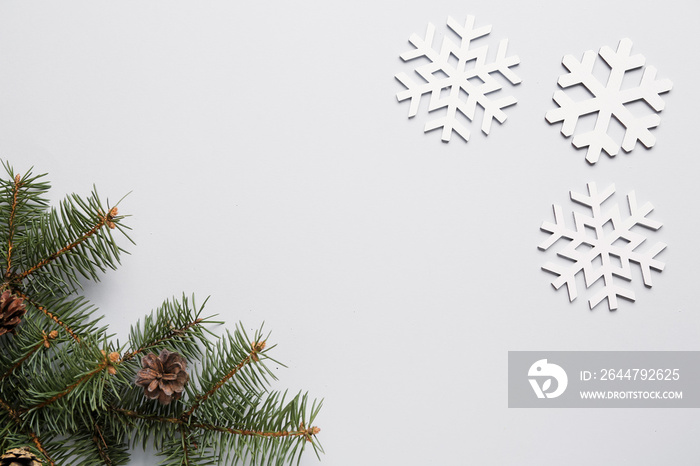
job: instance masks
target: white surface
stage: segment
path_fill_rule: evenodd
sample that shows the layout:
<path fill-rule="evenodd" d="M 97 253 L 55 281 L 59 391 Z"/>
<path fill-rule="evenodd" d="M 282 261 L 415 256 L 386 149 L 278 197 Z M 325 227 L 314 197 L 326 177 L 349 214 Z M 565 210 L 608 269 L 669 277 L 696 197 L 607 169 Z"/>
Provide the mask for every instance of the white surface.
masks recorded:
<path fill-rule="evenodd" d="M 279 370 L 280 388 L 305 389 L 326 400 L 318 421 L 325 450 L 322 465 L 482 465 L 695 464 L 700 454 L 697 410 L 520 410 L 507 408 L 507 350 L 700 350 L 700 316 L 695 291 L 700 278 L 697 242 L 700 159 L 696 142 L 700 67 L 697 59 L 697 1 L 659 2 L 461 1 L 308 2 L 48 1 L 5 1 L 0 4 L 0 153 L 22 171 L 31 165 L 50 174 L 56 198 L 68 192 L 88 193 L 93 182 L 113 201 L 132 190 L 119 212 L 130 213 L 136 243 L 121 269 L 87 290 L 122 339 L 131 323 L 170 296 L 192 291 L 231 324 L 240 319 L 251 329 L 264 320 L 278 346 L 274 355 L 290 367 Z M 591 181 L 637 192 L 652 201 L 664 224 L 657 237 L 670 246 L 659 257 L 668 265 L 648 291 L 635 279 L 633 288 L 644 298 L 611 312 L 601 306 L 590 312 L 585 299 L 570 303 L 549 285 L 550 275 L 541 271 L 540 222 L 551 215 L 551 204 L 567 202 L 567 191 Z M 402 85 L 393 77 L 407 65 L 400 60 L 410 34 L 452 16 L 461 22 L 470 14 L 509 40 L 509 53 L 519 55 L 517 99 L 504 124 L 494 126 L 488 138 L 475 130 L 468 144 L 456 138 L 447 145 L 422 130 L 423 122 L 406 118 L 408 104 L 395 101 Z M 614 43 L 625 37 L 675 85 L 666 100 L 655 146 L 590 164 L 543 116 L 552 107 L 563 56 Z M 318 464 L 313 455 L 306 455 L 303 466 Z M 135 458 L 133 465 L 153 464 L 147 459 Z"/>

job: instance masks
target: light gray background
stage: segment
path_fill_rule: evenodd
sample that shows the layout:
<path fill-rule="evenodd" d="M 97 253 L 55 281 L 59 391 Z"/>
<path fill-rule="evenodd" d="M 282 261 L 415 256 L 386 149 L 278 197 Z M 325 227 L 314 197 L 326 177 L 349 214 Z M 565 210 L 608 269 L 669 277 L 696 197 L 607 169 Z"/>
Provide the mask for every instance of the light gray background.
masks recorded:
<path fill-rule="evenodd" d="M 700 427 L 696 410 L 520 410 L 507 408 L 507 350 L 697 350 L 700 319 L 696 297 L 699 278 L 697 112 L 699 103 L 697 27 L 697 1 L 382 1 L 231 2 L 221 1 L 19 1 L 0 2 L 0 155 L 22 172 L 32 165 L 51 176 L 56 200 L 69 192 L 88 193 L 93 183 L 113 202 L 132 190 L 119 209 L 129 215 L 136 243 L 121 269 L 87 290 L 122 340 L 130 324 L 168 297 L 193 292 L 231 325 L 240 319 L 250 329 L 265 321 L 278 345 L 274 355 L 290 367 L 279 370 L 280 388 L 305 389 L 326 400 L 319 420 L 325 465 L 471 465 L 698 464 Z M 623 302 L 614 314 L 603 305 L 589 312 L 584 293 L 574 304 L 548 284 L 552 276 L 538 269 L 548 257 L 535 247 L 546 236 L 538 226 L 551 216 L 551 202 L 567 203 L 569 189 L 583 190 L 587 181 L 615 182 L 621 195 L 634 188 L 640 201 L 652 201 L 664 226 L 656 237 L 670 245 L 661 257 L 669 265 L 648 291 L 635 276 L 636 303 Z M 442 31 L 448 14 L 463 22 L 467 14 L 476 15 L 478 25 L 492 24 L 491 44 L 506 36 L 522 63 L 515 70 L 523 79 L 504 125 L 495 124 L 487 138 L 475 130 L 472 140 L 441 143 L 437 132 L 423 134 L 424 113 L 408 121 L 408 106 L 394 99 L 401 86 L 392 76 L 412 68 L 398 60 L 412 33 L 423 34 L 429 20 Z M 673 84 L 653 150 L 638 149 L 592 166 L 545 120 L 564 54 L 615 45 L 625 36 Z M 133 465 L 153 464 L 137 452 Z M 305 466 L 319 463 L 310 453 L 302 462 Z"/>

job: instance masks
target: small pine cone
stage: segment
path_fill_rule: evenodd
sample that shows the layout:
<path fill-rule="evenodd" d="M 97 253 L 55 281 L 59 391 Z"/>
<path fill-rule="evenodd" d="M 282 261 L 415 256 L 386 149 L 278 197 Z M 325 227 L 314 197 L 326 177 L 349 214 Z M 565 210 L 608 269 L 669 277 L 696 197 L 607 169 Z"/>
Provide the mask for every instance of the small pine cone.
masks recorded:
<path fill-rule="evenodd" d="M 8 450 L 5 454 L 0 457 L 0 466 L 41 466 L 42 462 L 26 447 L 21 448 L 16 448 Z"/>
<path fill-rule="evenodd" d="M 142 358 L 142 363 L 143 369 L 138 372 L 135 382 L 136 385 L 144 387 L 144 395 L 150 399 L 157 399 L 161 404 L 166 405 L 170 403 L 173 399 L 179 399 L 184 391 L 185 384 L 188 382 L 189 378 L 187 371 L 187 362 L 182 356 L 164 349 L 157 357 L 155 354 L 148 354 Z"/>
<path fill-rule="evenodd" d="M 13 333 L 15 328 L 21 321 L 26 311 L 24 303 L 22 299 L 14 295 L 9 291 L 4 291 L 0 296 L 0 336 L 8 332 Z"/>

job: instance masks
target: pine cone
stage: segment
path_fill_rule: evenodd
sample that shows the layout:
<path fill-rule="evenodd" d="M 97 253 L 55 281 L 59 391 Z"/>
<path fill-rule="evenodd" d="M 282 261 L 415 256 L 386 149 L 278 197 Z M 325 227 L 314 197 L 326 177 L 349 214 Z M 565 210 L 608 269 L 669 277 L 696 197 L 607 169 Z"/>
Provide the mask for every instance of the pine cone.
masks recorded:
<path fill-rule="evenodd" d="M 26 447 L 21 448 L 16 448 L 8 450 L 5 454 L 0 457 L 0 466 L 41 466 L 42 462 Z"/>
<path fill-rule="evenodd" d="M 187 367 L 187 361 L 180 355 L 164 349 L 159 356 L 152 354 L 148 354 L 142 358 L 142 364 L 143 368 L 138 373 L 134 384 L 144 387 L 144 395 L 150 399 L 157 399 L 161 404 L 166 405 L 170 403 L 173 399 L 179 399 L 184 391 L 184 387 L 189 379 L 189 375 L 186 371 Z"/>
<path fill-rule="evenodd" d="M 8 332 L 13 333 L 16 326 L 21 322 L 22 318 L 26 312 L 26 308 L 22 299 L 14 295 L 9 291 L 4 291 L 0 297 L 0 336 Z"/>

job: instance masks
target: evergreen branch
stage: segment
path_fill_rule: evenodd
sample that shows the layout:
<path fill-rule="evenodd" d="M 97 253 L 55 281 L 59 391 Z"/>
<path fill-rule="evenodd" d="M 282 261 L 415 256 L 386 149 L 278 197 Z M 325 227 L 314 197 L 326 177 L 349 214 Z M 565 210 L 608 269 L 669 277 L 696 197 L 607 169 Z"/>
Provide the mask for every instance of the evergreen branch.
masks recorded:
<path fill-rule="evenodd" d="M 55 339 L 59 335 L 55 330 L 47 334 L 43 331 L 43 339 L 34 346 L 2 375 L 0 376 L 0 380 L 4 379 L 10 375 L 38 350 L 43 346 L 47 348 L 50 346 L 49 340 Z"/>
<path fill-rule="evenodd" d="M 44 290 L 54 295 L 58 292 L 69 294 L 81 287 L 80 278 L 99 281 L 99 272 L 104 272 L 108 269 L 116 269 L 123 249 L 117 245 L 112 232 L 113 227 L 129 239 L 125 232 L 127 228 L 121 224 L 122 216 L 117 216 L 117 207 L 106 208 L 94 189 L 92 194 L 84 199 L 74 194 L 68 196 L 59 204 L 58 208 L 44 209 L 39 216 L 28 223 L 22 233 L 22 254 L 19 260 L 13 260 L 15 272 L 11 279 L 15 284 L 24 280 L 23 289 L 28 292 Z"/>
<path fill-rule="evenodd" d="M 24 424 L 20 416 L 19 412 L 8 405 L 4 400 L 0 399 L 0 406 L 8 413 L 10 417 L 20 429 L 24 430 Z M 41 453 L 49 462 L 50 466 L 55 466 L 55 464 L 43 446 L 38 436 L 34 432 L 30 431 L 26 434 L 32 441 L 36 446 Z"/>
<path fill-rule="evenodd" d="M 118 408 L 112 406 L 108 408 L 113 412 L 132 418 L 155 422 L 164 423 L 176 424 L 178 425 L 184 422 L 181 418 L 176 418 L 153 415 L 139 413 L 135 411 Z"/>
<path fill-rule="evenodd" d="M 104 370 L 108 366 L 109 362 L 108 358 L 106 356 L 103 361 L 99 363 L 97 367 L 84 375 L 75 382 L 67 387 L 62 391 L 54 395 L 40 403 L 29 408 L 22 409 L 21 412 L 34 411 L 49 405 L 66 396 L 79 386 L 89 380 L 97 374 Z"/>
<path fill-rule="evenodd" d="M 3 290 L 10 286 L 9 279 L 17 265 L 23 263 L 28 250 L 35 246 L 26 241 L 26 229 L 42 216 L 48 205 L 48 200 L 44 197 L 51 186 L 46 182 L 41 180 L 45 175 L 32 176 L 31 169 L 22 176 L 15 174 L 11 166 L 3 160 L 2 164 L 8 176 L 0 178 L 0 250 L 2 254 L 2 276 L 6 279 L 2 285 Z"/>
<path fill-rule="evenodd" d="M 238 365 L 234 367 L 209 390 L 205 393 L 197 397 L 191 407 L 187 411 L 183 413 L 182 418 L 187 419 L 212 395 L 217 391 L 230 379 L 246 365 L 252 362 L 258 362 L 259 358 L 258 353 L 264 349 L 266 345 L 265 341 L 260 342 L 255 342 L 251 345 L 251 349 L 247 357 L 244 358 Z"/>
<path fill-rule="evenodd" d="M 207 299 L 201 306 L 197 307 L 194 298 L 189 299 L 183 294 L 181 299 L 166 300 L 161 305 L 130 328 L 129 339 L 130 347 L 122 359 L 127 361 L 148 350 L 168 349 L 179 353 L 191 360 L 201 357 L 203 348 L 209 348 L 211 343 L 208 337 L 212 333 L 203 325 L 219 323 L 202 316 Z"/>
<path fill-rule="evenodd" d="M 102 272 L 118 267 L 122 250 L 112 228 L 127 236 L 116 207 L 103 204 L 95 190 L 86 199 L 72 193 L 53 209 L 45 196 L 51 186 L 38 175 L 15 175 L 9 165 L 4 164 L 9 176 L 0 178 L 0 291 L 8 290 L 26 303 L 26 310 L 14 336 L 0 339 L 0 455 L 5 448 L 25 447 L 47 464 L 113 465 L 128 464 L 130 446 L 149 443 L 166 459 L 160 464 L 176 466 L 211 466 L 215 464 L 243 463 L 252 466 L 297 464 L 308 441 L 316 453 L 323 450 L 315 438 L 320 429 L 312 427 L 320 404 L 307 409 L 308 394 L 300 394 L 285 403 L 285 393 L 267 391 L 275 375 L 265 364 L 268 358 L 267 336 L 258 331 L 250 340 L 241 325 L 221 338 L 205 327 L 214 322 L 186 299 L 167 301 L 131 329 L 128 345 L 114 345 L 106 331 L 91 314 L 96 310 L 79 292 L 83 279 L 98 281 Z M 191 364 L 191 371 L 173 388 L 171 365 L 157 375 L 161 395 L 156 403 L 140 383 L 135 386 L 141 356 L 161 350 L 177 353 Z M 7 328 L 14 329 L 18 322 L 7 320 Z M 180 370 L 187 371 L 185 361 Z"/>
<path fill-rule="evenodd" d="M 250 458 L 250 463 L 258 466 L 275 464 L 279 466 L 293 462 L 295 457 L 299 458 L 309 442 L 317 455 L 324 450 L 315 437 L 321 431 L 314 426 L 314 421 L 322 403 L 313 402 L 312 407 L 308 405 L 308 396 L 300 393 L 288 402 L 285 402 L 286 393 L 273 392 L 268 395 L 266 400 L 250 408 L 240 416 L 219 415 L 210 410 L 204 413 L 200 411 L 197 420 L 192 424 L 209 424 L 233 429 L 232 432 L 244 430 L 252 435 L 233 435 L 228 431 L 202 429 L 199 437 L 203 447 L 214 450 L 218 455 L 246 462 L 244 458 Z M 255 434 L 285 432 L 297 434 L 296 435 L 264 436 Z"/>
<path fill-rule="evenodd" d="M 183 464 L 188 465 L 189 465 L 189 453 L 188 446 L 189 442 L 188 441 L 188 436 L 185 431 L 186 430 L 184 425 L 180 425 L 180 432 L 183 451 Z"/>
<path fill-rule="evenodd" d="M 79 430 L 59 431 L 47 446 L 60 465 L 91 466 L 104 465 L 111 466 L 128 464 L 129 454 L 124 444 L 112 435 L 109 427 L 96 420 L 92 420 L 88 423 L 80 425 Z"/>
<path fill-rule="evenodd" d="M 50 255 L 14 278 L 20 281 L 23 280 L 38 270 L 46 266 L 67 252 L 71 251 L 97 233 L 102 227 L 106 225 L 111 229 L 115 228 L 114 218 L 118 215 L 118 209 L 114 207 L 106 214 L 100 213 L 100 219 L 89 231 L 85 233 L 78 239 Z"/>
<path fill-rule="evenodd" d="M 38 350 L 43 346 L 43 342 L 39 342 L 38 344 L 34 346 L 34 347 L 12 366 L 1 376 L 0 375 L 0 380 L 2 380 L 9 376 L 19 367 L 30 357 Z"/>
<path fill-rule="evenodd" d="M 235 435 L 276 438 L 283 437 L 304 437 L 310 442 L 312 437 L 320 432 L 320 428 L 314 426 L 306 428 L 302 422 L 297 430 L 293 431 L 284 430 L 280 431 L 266 431 L 242 429 L 238 429 L 206 423 L 189 423 L 185 419 L 144 414 L 129 410 L 111 407 L 112 411 L 128 417 L 140 419 L 152 422 L 181 425 L 179 426 L 187 425 L 192 428 L 200 429 Z"/>
<path fill-rule="evenodd" d="M 51 466 L 55 466 L 54 462 L 45 449 L 40 441 L 40 440 L 37 435 L 30 431 L 29 435 L 32 440 L 36 446 L 37 448 L 48 461 Z"/>
<path fill-rule="evenodd" d="M 18 193 L 21 186 L 21 178 L 19 174 L 17 174 L 14 179 L 14 183 L 11 208 L 8 224 L 9 224 L 9 234 L 7 256 L 7 267 L 5 277 L 9 278 L 11 275 L 13 246 L 13 242 L 15 231 L 15 218 L 17 209 Z"/>
<path fill-rule="evenodd" d="M 0 407 L 2 407 L 9 415 L 12 420 L 20 426 L 22 426 L 22 420 L 18 411 L 14 409 L 8 404 L 3 400 L 0 397 Z"/>
<path fill-rule="evenodd" d="M 121 359 L 124 362 L 128 361 L 137 355 L 151 348 L 170 340 L 175 337 L 182 337 L 186 335 L 189 330 L 203 322 L 203 318 L 198 318 L 193 321 L 188 323 L 182 327 L 176 329 L 172 329 L 168 334 L 146 344 L 133 351 L 126 352 Z"/>
<path fill-rule="evenodd" d="M 93 441 L 97 448 L 100 457 L 106 465 L 111 466 L 113 463 L 109 456 L 107 452 L 108 446 L 97 423 L 95 423 L 95 433 L 92 438 Z"/>
<path fill-rule="evenodd" d="M 62 322 L 61 319 L 46 308 L 33 300 L 30 297 L 19 291 L 16 291 L 13 293 L 29 303 L 44 314 L 51 320 L 61 327 L 64 330 L 78 343 L 81 341 L 80 339 L 71 328 Z"/>

